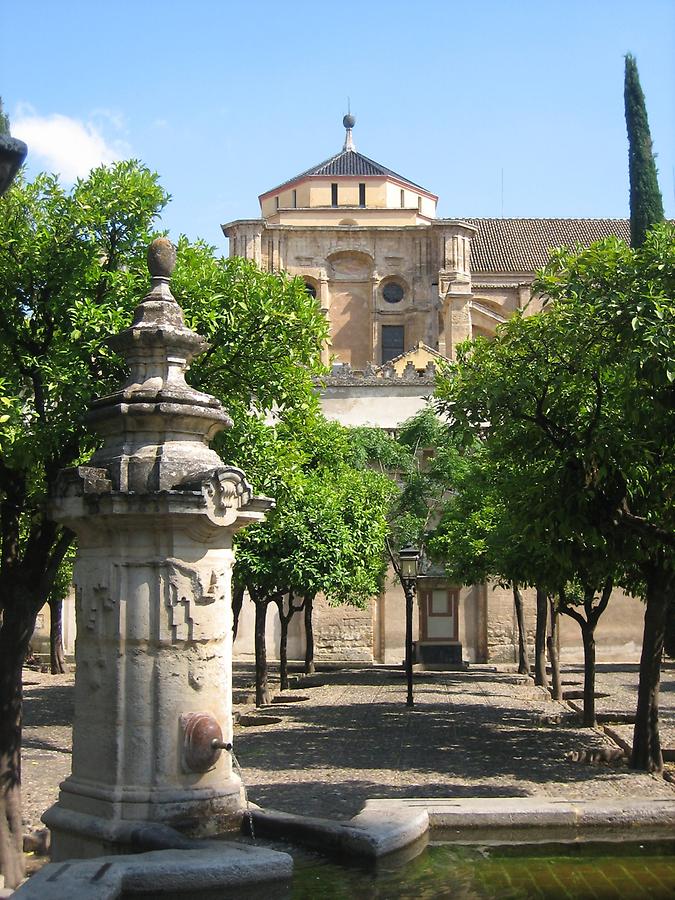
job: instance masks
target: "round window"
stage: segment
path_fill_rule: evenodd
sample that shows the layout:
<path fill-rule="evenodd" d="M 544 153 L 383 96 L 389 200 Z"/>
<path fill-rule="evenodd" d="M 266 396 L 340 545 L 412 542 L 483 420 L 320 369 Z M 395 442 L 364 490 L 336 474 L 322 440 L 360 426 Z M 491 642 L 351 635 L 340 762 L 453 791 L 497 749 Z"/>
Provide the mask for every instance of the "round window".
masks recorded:
<path fill-rule="evenodd" d="M 403 298 L 404 294 L 404 290 L 402 286 L 396 282 L 390 281 L 384 285 L 382 294 L 385 301 L 392 304 L 400 302 Z"/>

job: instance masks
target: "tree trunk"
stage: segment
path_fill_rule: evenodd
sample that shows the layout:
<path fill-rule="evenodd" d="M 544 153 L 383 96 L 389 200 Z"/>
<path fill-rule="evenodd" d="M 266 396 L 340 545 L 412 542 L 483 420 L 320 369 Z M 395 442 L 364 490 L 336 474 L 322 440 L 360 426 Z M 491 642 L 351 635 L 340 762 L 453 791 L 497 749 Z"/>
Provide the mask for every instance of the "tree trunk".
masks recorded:
<path fill-rule="evenodd" d="M 18 603 L 11 603 L 4 608 L 0 630 L 0 871 L 4 876 L 6 888 L 16 888 L 24 876 L 23 839 L 21 804 L 21 764 L 22 692 L 22 666 L 34 628 L 37 609 Z"/>
<path fill-rule="evenodd" d="M 594 634 L 595 623 L 580 624 L 584 651 L 584 686 L 583 709 L 583 726 L 588 727 L 595 727 L 597 723 L 596 719 L 595 700 L 596 654 L 596 647 Z"/>
<path fill-rule="evenodd" d="M 9 474 L 0 461 L 5 477 L 3 485 L 4 499 L 0 504 L 0 833 L 0 869 L 5 879 L 5 887 L 13 888 L 22 880 L 24 871 L 21 796 L 22 669 L 38 612 L 47 601 L 59 567 L 73 538 L 72 533 L 43 518 L 35 519 L 25 541 L 21 541 L 21 517 L 25 507 L 25 476 Z M 23 545 L 23 557 L 19 552 Z"/>
<path fill-rule="evenodd" d="M 308 675 L 315 673 L 314 654 L 313 619 L 313 597 L 308 597 L 305 599 L 304 616 L 304 620 L 306 640 L 306 644 L 304 673 Z"/>
<path fill-rule="evenodd" d="M 61 599 L 50 598 L 49 602 L 50 616 L 50 662 L 51 674 L 64 674 L 67 670 L 65 662 L 64 654 L 62 630 L 63 602 Z"/>
<path fill-rule="evenodd" d="M 547 637 L 547 648 L 551 667 L 552 683 L 552 696 L 554 700 L 562 700 L 563 695 L 560 671 L 559 654 L 559 616 L 554 603 L 553 598 L 549 598 L 550 628 L 550 633 Z"/>
<path fill-rule="evenodd" d="M 292 613 L 290 607 L 288 616 L 283 614 L 283 597 L 278 601 L 280 624 L 280 647 L 279 651 L 280 669 L 280 687 L 281 691 L 288 690 L 288 652 L 287 654 L 289 624 L 292 617 Z M 289 604 L 292 602 L 289 596 Z"/>
<path fill-rule="evenodd" d="M 665 638 L 664 645 L 664 653 L 672 659 L 675 659 L 675 596 L 671 593 L 666 616 Z"/>
<path fill-rule="evenodd" d="M 235 580 L 233 581 L 232 598 L 233 624 L 233 643 L 237 637 L 239 619 L 243 603 L 245 588 L 246 587 Z"/>
<path fill-rule="evenodd" d="M 666 572 L 660 560 L 649 572 L 647 578 L 646 605 L 638 693 L 638 700 L 631 761 L 632 768 L 649 772 L 659 772 L 663 770 L 663 759 L 660 742 L 658 715 L 658 702 L 661 665 L 665 633 L 667 609 L 671 592 L 675 586 L 673 577 Z"/>
<path fill-rule="evenodd" d="M 523 602 L 521 593 L 517 584 L 514 581 L 513 588 L 514 605 L 516 616 L 518 635 L 518 670 L 519 674 L 530 674 L 530 667 L 527 646 L 527 638 L 524 617 Z"/>
<path fill-rule="evenodd" d="M 255 659 L 256 681 L 256 706 L 268 705 L 270 701 L 270 696 L 268 684 L 268 672 L 266 656 L 266 621 L 268 602 L 268 598 L 256 599 L 251 595 L 255 605 Z"/>
<path fill-rule="evenodd" d="M 288 595 L 288 611 L 284 614 L 284 606 L 283 595 L 279 595 L 276 599 L 280 621 L 280 687 L 282 691 L 287 690 L 289 685 L 288 678 L 288 634 L 290 622 L 295 614 L 304 610 L 306 606 L 305 598 L 299 606 L 294 605 L 294 592 L 290 589 Z"/>
<path fill-rule="evenodd" d="M 535 684 L 548 688 L 548 681 L 546 671 L 546 647 L 548 604 L 547 592 L 537 586 L 536 591 L 536 623 L 535 646 Z"/>

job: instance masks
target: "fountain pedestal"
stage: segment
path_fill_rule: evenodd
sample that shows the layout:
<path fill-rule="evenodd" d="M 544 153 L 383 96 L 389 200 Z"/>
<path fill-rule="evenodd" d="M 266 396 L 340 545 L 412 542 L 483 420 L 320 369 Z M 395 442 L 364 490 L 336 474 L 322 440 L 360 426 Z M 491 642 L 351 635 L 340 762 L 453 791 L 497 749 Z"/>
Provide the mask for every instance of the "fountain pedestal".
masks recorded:
<path fill-rule="evenodd" d="M 232 630 L 231 585 L 234 533 L 248 523 L 261 520 L 273 502 L 254 497 L 242 471 L 224 464 L 208 445 L 209 438 L 231 422 L 218 400 L 188 387 L 183 376 L 191 359 L 206 348 L 206 342 L 184 326 L 182 313 L 167 287 L 176 253 L 166 239 L 158 239 L 149 250 L 152 289 L 137 309 L 132 326 L 109 341 L 128 361 L 130 376 L 120 392 L 93 402 L 88 421 L 105 440 L 88 465 L 62 473 L 53 515 L 78 534 L 78 553 L 75 568 L 77 627 L 75 705 L 72 774 L 62 783 L 59 800 L 42 818 L 52 831 L 53 860 L 129 851 L 140 830 L 150 825 L 169 825 L 189 835 L 213 834 L 235 826 L 242 814 L 241 785 L 227 750 L 215 745 L 232 743 Z"/>

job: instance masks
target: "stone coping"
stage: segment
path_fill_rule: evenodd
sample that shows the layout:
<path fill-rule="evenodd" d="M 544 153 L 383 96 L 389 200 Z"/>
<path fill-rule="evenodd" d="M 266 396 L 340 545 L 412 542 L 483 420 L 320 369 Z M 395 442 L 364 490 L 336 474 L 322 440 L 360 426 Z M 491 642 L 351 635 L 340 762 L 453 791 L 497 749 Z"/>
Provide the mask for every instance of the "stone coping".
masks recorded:
<path fill-rule="evenodd" d="M 491 798 L 453 798 L 443 799 L 415 798 L 396 800 L 387 799 L 367 801 L 363 812 L 368 811 L 373 818 L 385 810 L 389 815 L 395 810 L 426 810 L 431 828 L 477 829 L 481 828 L 542 827 L 562 827 L 578 829 L 628 829 L 635 831 L 644 828 L 675 828 L 675 799 L 627 799 L 623 801 L 556 799 L 528 797 Z"/>
<path fill-rule="evenodd" d="M 292 814 L 273 810 L 251 809 L 255 834 L 296 842 L 333 855 L 348 855 L 374 859 L 402 849 L 418 840 L 429 831 L 429 817 L 425 808 L 415 807 L 383 801 L 376 808 L 369 806 L 370 800 L 361 812 L 346 822 Z"/>
<path fill-rule="evenodd" d="M 68 897 L 80 900 L 116 900 L 124 895 L 152 891 L 154 896 L 163 892 L 186 891 L 186 896 L 199 896 L 199 892 L 248 884 L 292 879 L 293 860 L 288 854 L 260 847 L 208 841 L 203 849 L 183 850 L 170 849 L 130 855 L 113 855 L 83 860 L 74 860 L 46 865 L 10 895 L 17 900 L 63 900 Z"/>
<path fill-rule="evenodd" d="M 580 835 L 588 828 L 590 838 L 600 829 L 604 831 L 629 831 L 637 836 L 649 829 L 672 829 L 675 825 L 675 800 L 637 800 L 617 801 L 526 798 L 510 798 L 431 799 L 427 798 L 393 799 L 370 799 L 357 815 L 347 822 L 301 816 L 277 811 L 257 809 L 252 812 L 256 834 L 296 841 L 331 854 L 348 854 L 373 859 L 401 850 L 417 842 L 431 829 L 448 828 L 466 830 L 469 842 L 471 832 L 480 829 L 568 829 Z"/>

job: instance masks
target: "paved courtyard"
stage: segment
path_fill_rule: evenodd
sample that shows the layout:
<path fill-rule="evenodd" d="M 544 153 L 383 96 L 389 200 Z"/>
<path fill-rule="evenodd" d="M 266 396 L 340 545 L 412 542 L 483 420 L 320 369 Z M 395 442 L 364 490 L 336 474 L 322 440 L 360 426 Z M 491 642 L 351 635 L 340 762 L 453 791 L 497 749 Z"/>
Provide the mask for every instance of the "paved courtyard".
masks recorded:
<path fill-rule="evenodd" d="M 300 814 L 345 818 L 355 815 L 368 798 L 439 797 L 563 797 L 569 799 L 675 798 L 675 785 L 664 778 L 631 772 L 624 763 L 598 766 L 566 760 L 566 752 L 614 745 L 601 730 L 582 729 L 571 723 L 570 705 L 552 701 L 528 679 L 480 666 L 461 672 L 415 674 L 415 708 L 406 709 L 404 673 L 390 668 L 347 669 L 318 673 L 319 686 L 298 686 L 287 695 L 308 699 L 278 704 L 257 713 L 251 704 L 252 668 L 237 665 L 234 680 L 235 712 L 255 718 L 261 712 L 280 718 L 276 724 L 236 726 L 235 749 L 252 801 L 262 806 Z M 39 816 L 57 797 L 59 783 L 70 771 L 73 675 L 55 676 L 25 671 L 26 694 L 23 767 L 25 827 L 40 828 Z M 624 715 L 635 711 L 638 666 L 601 666 L 598 678 L 598 711 Z M 675 749 L 675 668 L 670 662 L 663 670 L 661 696 L 663 746 Z M 563 675 L 565 691 L 579 691 L 584 676 L 580 667 L 567 667 Z M 630 741 L 632 727 L 624 724 L 614 729 Z"/>

